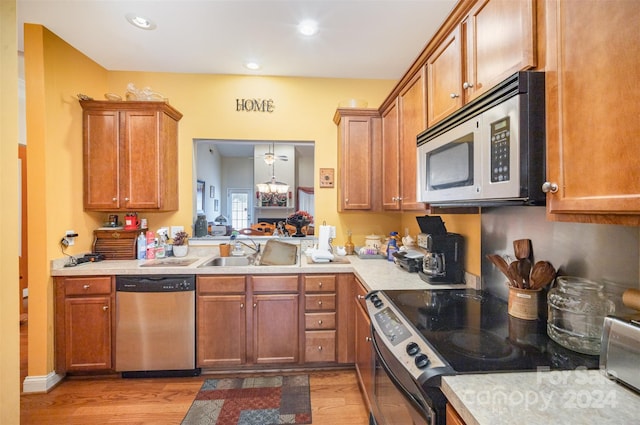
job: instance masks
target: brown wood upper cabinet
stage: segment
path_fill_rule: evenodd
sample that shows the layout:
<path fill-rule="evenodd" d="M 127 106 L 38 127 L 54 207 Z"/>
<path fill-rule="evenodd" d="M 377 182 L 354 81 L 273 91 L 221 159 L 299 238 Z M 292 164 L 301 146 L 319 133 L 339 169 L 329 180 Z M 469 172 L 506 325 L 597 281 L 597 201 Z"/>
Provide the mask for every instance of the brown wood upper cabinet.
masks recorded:
<path fill-rule="evenodd" d="M 536 66 L 535 36 L 535 19 L 534 0 L 479 0 L 457 26 L 444 38 L 427 60 L 428 126 L 433 125 L 517 71 L 531 68 Z"/>
<path fill-rule="evenodd" d="M 178 122 L 183 115 L 165 102 L 89 101 L 80 101 L 83 111 L 84 209 L 94 211 L 144 210 L 151 211 L 174 211 L 178 209 L 178 161 L 177 154 Z"/>
<path fill-rule="evenodd" d="M 402 89 L 395 102 L 391 103 L 382 113 L 382 168 L 384 175 L 382 182 L 382 209 L 387 210 L 425 210 L 425 204 L 417 202 L 417 148 L 416 141 L 417 135 L 426 128 L 426 68 L 422 67 Z"/>
<path fill-rule="evenodd" d="M 379 187 L 380 171 L 379 166 L 380 156 L 381 122 L 379 113 L 377 109 L 340 108 L 335 112 L 334 121 L 338 127 L 338 208 L 340 212 L 350 210 L 379 210 L 379 196 L 377 192 Z"/>
<path fill-rule="evenodd" d="M 640 22 L 640 7 L 637 1 L 602 2 L 598 0 L 570 1 L 551 1 L 547 2 L 547 53 L 546 86 L 547 112 L 547 173 L 550 189 L 547 195 L 547 210 L 555 220 L 627 224 L 640 225 L 640 154 L 637 139 L 640 132 L 639 108 L 640 89 L 635 82 L 640 74 L 637 55 L 632 48 L 640 43 L 640 33 L 630 22 Z"/>

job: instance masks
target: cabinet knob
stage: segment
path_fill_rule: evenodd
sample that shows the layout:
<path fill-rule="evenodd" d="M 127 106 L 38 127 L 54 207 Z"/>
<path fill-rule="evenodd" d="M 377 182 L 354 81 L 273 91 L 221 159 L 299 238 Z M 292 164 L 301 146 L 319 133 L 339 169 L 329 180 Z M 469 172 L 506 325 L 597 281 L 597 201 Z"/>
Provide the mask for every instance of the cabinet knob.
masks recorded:
<path fill-rule="evenodd" d="M 372 341 L 371 337 L 367 337 L 369 336 L 365 337 L 365 341 L 367 342 L 371 342 Z"/>
<path fill-rule="evenodd" d="M 102 307 L 103 311 L 105 311 L 109 310 L 109 306 L 106 306 L 106 305 Z"/>
<path fill-rule="evenodd" d="M 89 290 L 90 286 L 89 284 L 85 284 L 84 286 L 83 284 L 83 289 L 87 290 L 88 288 Z"/>
<path fill-rule="evenodd" d="M 472 88 L 474 86 L 473 83 L 465 82 L 463 84 L 463 88 L 465 89 Z"/>
<path fill-rule="evenodd" d="M 320 319 L 318 322 L 319 325 L 322 325 L 323 323 L 322 319 L 321 321 Z"/>
<path fill-rule="evenodd" d="M 322 306 L 322 301 L 318 301 L 318 305 L 321 306 Z"/>
<path fill-rule="evenodd" d="M 257 303 L 254 303 L 253 306 L 254 310 L 257 306 Z"/>
<path fill-rule="evenodd" d="M 241 309 L 245 308 L 244 307 L 244 303 L 241 303 L 240 306 Z"/>
<path fill-rule="evenodd" d="M 453 99 L 460 97 L 460 95 L 455 93 L 451 93 L 450 96 Z"/>
<path fill-rule="evenodd" d="M 321 289 L 323 285 L 323 283 L 321 282 L 319 282 L 318 285 Z"/>
<path fill-rule="evenodd" d="M 127 202 L 130 200 L 128 199 L 130 198 L 126 197 L 123 199 Z"/>
<path fill-rule="evenodd" d="M 357 299 L 361 300 L 366 298 L 365 297 L 365 296 L 358 294 L 357 297 Z"/>
<path fill-rule="evenodd" d="M 115 198 L 114 196 L 112 199 L 112 202 L 116 202 L 117 200 L 116 196 Z"/>
<path fill-rule="evenodd" d="M 347 203 L 348 205 L 349 199 L 347 198 L 345 198 L 345 203 Z"/>
<path fill-rule="evenodd" d="M 542 186 L 542 191 L 545 193 L 555 193 L 558 191 L 558 187 L 557 183 L 553 182 L 544 182 Z"/>
<path fill-rule="evenodd" d="M 323 347 L 322 346 L 318 346 L 318 351 L 322 351 Z"/>

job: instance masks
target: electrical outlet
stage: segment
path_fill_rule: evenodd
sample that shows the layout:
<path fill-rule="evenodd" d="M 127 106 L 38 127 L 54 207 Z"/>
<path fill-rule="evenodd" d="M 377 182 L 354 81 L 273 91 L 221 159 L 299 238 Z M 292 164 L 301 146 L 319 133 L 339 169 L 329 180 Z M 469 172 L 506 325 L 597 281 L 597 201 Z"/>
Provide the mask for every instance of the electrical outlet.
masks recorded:
<path fill-rule="evenodd" d="M 66 241 L 66 246 L 73 246 L 75 243 L 75 238 L 79 235 L 73 230 L 67 230 L 65 233 L 64 241 L 65 239 Z"/>

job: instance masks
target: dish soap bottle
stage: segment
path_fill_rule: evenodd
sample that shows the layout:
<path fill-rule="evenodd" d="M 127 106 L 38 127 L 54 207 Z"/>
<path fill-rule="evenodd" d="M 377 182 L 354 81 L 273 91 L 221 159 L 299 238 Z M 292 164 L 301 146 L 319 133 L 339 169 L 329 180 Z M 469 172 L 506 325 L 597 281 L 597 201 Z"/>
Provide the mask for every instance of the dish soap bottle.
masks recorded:
<path fill-rule="evenodd" d="M 146 237 L 144 233 L 145 232 L 141 232 L 137 239 L 137 259 L 146 259 Z"/>
<path fill-rule="evenodd" d="M 397 241 L 398 233 L 394 231 L 390 233 L 390 237 L 387 243 L 387 259 L 388 261 L 392 261 L 394 260 L 393 253 L 397 251 L 398 249 Z"/>

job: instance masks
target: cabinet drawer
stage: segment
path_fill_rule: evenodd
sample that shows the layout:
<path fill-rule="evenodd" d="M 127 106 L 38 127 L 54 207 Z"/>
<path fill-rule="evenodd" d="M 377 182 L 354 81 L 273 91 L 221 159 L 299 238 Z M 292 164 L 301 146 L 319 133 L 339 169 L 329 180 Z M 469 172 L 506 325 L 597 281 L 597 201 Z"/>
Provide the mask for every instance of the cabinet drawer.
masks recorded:
<path fill-rule="evenodd" d="M 311 330 L 335 329 L 336 317 L 336 312 L 324 312 L 322 313 L 305 313 L 305 330 Z"/>
<path fill-rule="evenodd" d="M 305 311 L 331 310 L 335 310 L 335 302 L 336 298 L 335 294 L 305 294 Z"/>
<path fill-rule="evenodd" d="M 305 344 L 305 362 L 335 362 L 336 360 L 335 343 L 336 331 L 332 330 L 328 330 L 326 331 L 309 331 L 305 332 L 306 343 Z"/>
<path fill-rule="evenodd" d="M 298 275 L 286 275 L 284 276 L 253 276 L 251 277 L 253 284 L 253 292 L 298 292 Z"/>
<path fill-rule="evenodd" d="M 65 296 L 81 295 L 106 294 L 110 294 L 112 286 L 111 283 L 112 279 L 108 276 L 104 276 L 102 277 L 73 277 L 65 278 L 64 282 L 65 292 Z"/>
<path fill-rule="evenodd" d="M 305 292 L 335 292 L 336 284 L 336 275 L 306 275 L 304 279 Z"/>
<path fill-rule="evenodd" d="M 244 276 L 199 276 L 197 279 L 197 288 L 198 294 L 209 294 L 232 293 L 245 293 L 246 289 L 246 280 Z"/>

